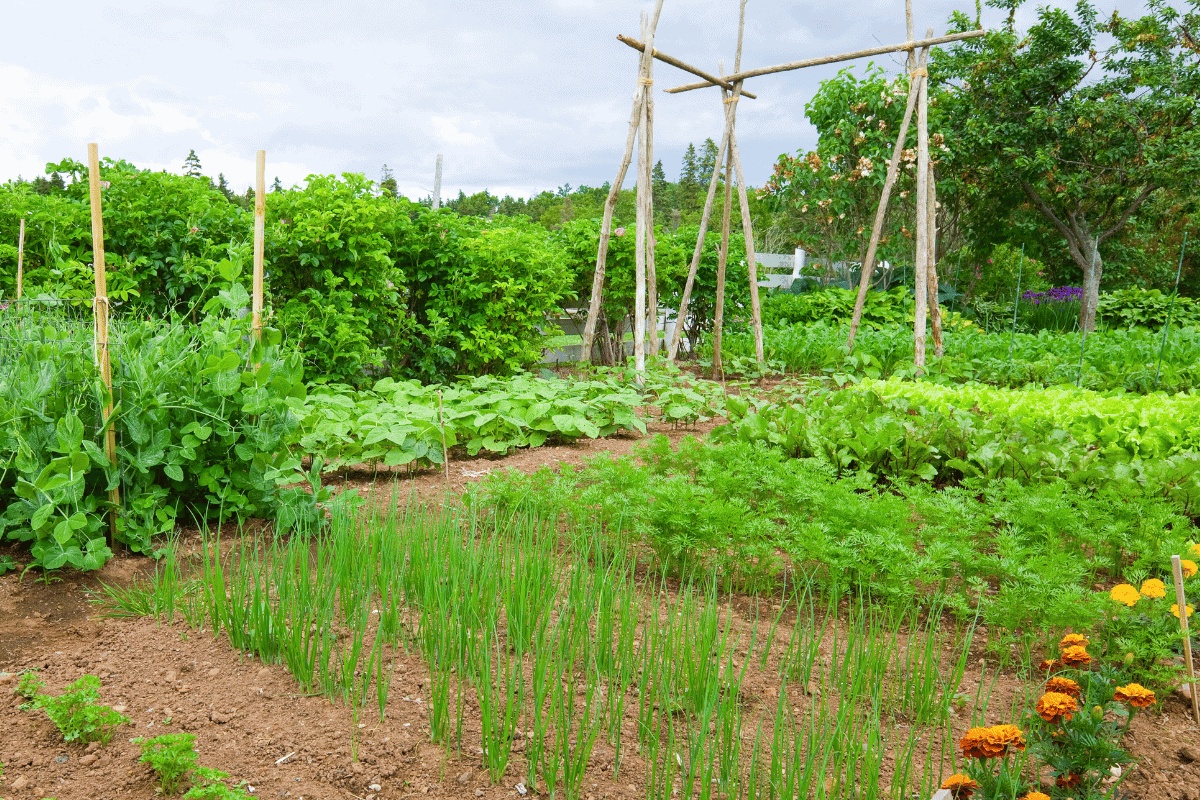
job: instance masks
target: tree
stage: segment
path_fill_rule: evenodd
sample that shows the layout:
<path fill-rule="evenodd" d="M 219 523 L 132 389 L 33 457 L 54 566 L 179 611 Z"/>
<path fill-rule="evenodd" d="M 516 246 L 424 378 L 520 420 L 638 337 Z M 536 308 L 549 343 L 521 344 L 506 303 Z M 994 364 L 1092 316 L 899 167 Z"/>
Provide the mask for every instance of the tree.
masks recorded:
<path fill-rule="evenodd" d="M 656 197 L 665 195 L 669 184 L 665 176 L 665 172 L 661 159 L 655 163 L 652 172 L 651 179 L 653 191 Z"/>
<path fill-rule="evenodd" d="M 1200 173 L 1200 111 L 1200 23 L 1196 0 L 1189 0 L 1189 12 L 1181 14 L 1161 0 L 1148 0 L 1149 15 L 1129 21 L 1116 14 L 1100 23 L 1094 6 L 1079 0 L 1073 15 L 1061 9 L 1040 8 L 1037 22 L 1023 35 L 1014 28 L 1013 13 L 1023 0 L 1001 3 L 1011 11 L 1005 27 L 959 44 L 931 64 L 931 81 L 948 89 L 944 109 L 954 130 L 951 164 L 971 189 L 977 233 L 1006 218 L 1005 211 L 1023 203 L 1036 210 L 1066 242 L 1071 259 L 1083 274 L 1084 292 L 1080 315 L 1081 330 L 1093 330 L 1103 264 L 1098 247 L 1118 233 L 1157 191 L 1193 184 Z M 959 31 L 975 27 L 964 15 L 956 13 L 953 18 Z M 1115 42 L 1102 50 L 1099 34 L 1109 34 Z"/>
<path fill-rule="evenodd" d="M 697 179 L 701 186 L 706 188 L 710 182 L 712 174 L 716 165 L 716 160 L 719 154 L 719 150 L 714 140 L 710 137 L 705 140 L 703 147 L 703 153 L 700 157 L 697 164 Z"/>
<path fill-rule="evenodd" d="M 184 175 L 191 177 L 201 177 L 202 174 L 200 161 L 194 150 L 189 150 L 189 154 L 185 160 L 184 165 Z"/>
<path fill-rule="evenodd" d="M 276 175 L 271 189 L 272 193 L 279 193 L 283 191 L 283 188 L 279 177 Z"/>
<path fill-rule="evenodd" d="M 219 173 L 216 188 L 228 199 L 232 198 L 233 193 L 231 189 L 229 188 L 225 177 L 223 173 Z"/>
<path fill-rule="evenodd" d="M 394 198 L 398 196 L 398 185 L 395 179 L 392 170 L 385 163 L 382 167 L 382 175 L 379 187 L 383 195 Z"/>
<path fill-rule="evenodd" d="M 694 145 L 690 142 L 684 154 L 679 184 L 680 188 L 680 204 L 684 207 L 689 207 L 695 203 L 699 193 L 699 183 L 697 157 Z"/>

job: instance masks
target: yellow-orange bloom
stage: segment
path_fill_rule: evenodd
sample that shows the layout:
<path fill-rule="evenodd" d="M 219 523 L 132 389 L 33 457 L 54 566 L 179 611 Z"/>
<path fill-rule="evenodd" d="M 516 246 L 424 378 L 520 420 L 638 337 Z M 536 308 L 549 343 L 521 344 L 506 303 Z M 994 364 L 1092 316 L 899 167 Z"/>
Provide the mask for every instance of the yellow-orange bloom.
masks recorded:
<path fill-rule="evenodd" d="M 1026 745 L 1021 731 L 1014 725 L 999 725 L 988 728 L 979 727 L 970 729 L 960 742 L 964 757 L 981 759 L 1003 757 L 1007 756 L 1009 748 L 1017 750 L 1024 750 Z"/>
<path fill-rule="evenodd" d="M 1155 579 L 1149 579 L 1143 582 L 1140 592 L 1144 597 L 1155 599 L 1165 597 L 1165 585 L 1161 580 Z"/>
<path fill-rule="evenodd" d="M 1081 689 L 1078 683 L 1073 680 L 1062 677 L 1052 677 L 1047 680 L 1044 688 L 1046 692 L 1052 692 L 1066 694 L 1078 699 L 1081 697 Z"/>
<path fill-rule="evenodd" d="M 1081 635 L 1072 633 L 1064 636 L 1060 642 L 1060 648 L 1064 648 L 1072 646 L 1080 646 L 1085 647 L 1089 644 L 1089 640 Z"/>
<path fill-rule="evenodd" d="M 1140 594 L 1136 588 L 1129 584 L 1123 583 L 1113 587 L 1110 593 L 1110 598 L 1115 601 L 1131 607 L 1135 605 L 1140 599 Z"/>
<path fill-rule="evenodd" d="M 1090 662 L 1091 658 L 1083 646 L 1075 645 L 1064 648 L 1062 653 L 1060 659 L 1065 666 L 1072 667 L 1078 667 Z"/>
<path fill-rule="evenodd" d="M 1057 692 L 1047 692 L 1037 702 L 1036 711 L 1044 720 L 1052 724 L 1056 724 L 1061 721 L 1070 721 L 1078 707 L 1075 698 L 1068 694 Z"/>
<path fill-rule="evenodd" d="M 1052 800 L 1049 796 L 1039 791 L 1032 791 L 1020 799 L 1022 800 Z"/>
<path fill-rule="evenodd" d="M 1180 616 L 1179 611 L 1179 607 L 1177 603 L 1176 604 L 1172 604 L 1171 609 L 1172 614 L 1178 618 Z M 1189 618 L 1194 613 L 1194 607 L 1190 604 L 1186 604 L 1186 613 Z"/>
<path fill-rule="evenodd" d="M 1155 703 L 1155 693 L 1136 683 L 1131 683 L 1126 686 L 1116 688 L 1114 695 L 1114 700 L 1141 708 L 1149 707 Z"/>
<path fill-rule="evenodd" d="M 942 784 L 941 788 L 950 791 L 952 796 L 956 800 L 960 798 L 969 798 L 973 793 L 975 789 L 979 788 L 979 784 L 964 774 L 953 774 Z"/>
<path fill-rule="evenodd" d="M 1195 543 L 1190 546 L 1190 552 L 1196 556 L 1200 556 L 1200 543 Z"/>
<path fill-rule="evenodd" d="M 1048 659 L 1042 661 L 1039 666 L 1040 669 L 1044 671 L 1051 671 L 1060 665 L 1057 659 Z"/>
<path fill-rule="evenodd" d="M 1185 578 L 1193 577 L 1197 573 L 1198 569 L 1196 562 L 1186 559 L 1181 559 L 1181 567 Z"/>

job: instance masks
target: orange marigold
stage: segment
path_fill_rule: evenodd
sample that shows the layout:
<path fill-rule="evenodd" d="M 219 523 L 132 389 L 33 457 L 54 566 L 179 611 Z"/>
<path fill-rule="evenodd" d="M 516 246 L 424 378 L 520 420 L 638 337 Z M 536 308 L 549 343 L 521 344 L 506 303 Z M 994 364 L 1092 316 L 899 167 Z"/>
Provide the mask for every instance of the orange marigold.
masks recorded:
<path fill-rule="evenodd" d="M 1061 662 L 1066 666 L 1071 667 L 1078 667 L 1090 662 L 1091 657 L 1086 651 L 1084 647 L 1079 645 L 1065 647 L 1060 657 Z"/>
<path fill-rule="evenodd" d="M 1039 791 L 1031 791 L 1020 800 L 1052 800 L 1049 796 Z"/>
<path fill-rule="evenodd" d="M 1081 689 L 1078 683 L 1070 679 L 1058 676 L 1047 679 L 1045 686 L 1045 691 L 1050 692 L 1066 694 L 1078 699 L 1081 697 Z"/>
<path fill-rule="evenodd" d="M 950 791 L 952 796 L 956 800 L 960 798 L 969 798 L 973 793 L 975 789 L 979 788 L 979 784 L 964 774 L 953 774 L 942 784 L 941 788 Z"/>
<path fill-rule="evenodd" d="M 1196 562 L 1186 559 L 1181 559 L 1181 567 L 1185 578 L 1190 578 L 1197 574 L 1198 568 Z"/>
<path fill-rule="evenodd" d="M 1055 725 L 1061 721 L 1070 721 L 1078 707 L 1075 698 L 1068 694 L 1057 692 L 1046 692 L 1038 701 L 1036 705 L 1036 711 L 1044 720 Z"/>
<path fill-rule="evenodd" d="M 1144 597 L 1156 599 L 1165 597 L 1165 585 L 1162 580 L 1154 579 L 1149 579 L 1143 582 L 1140 592 Z"/>
<path fill-rule="evenodd" d="M 1179 607 L 1177 603 L 1176 604 L 1172 604 L 1171 609 L 1172 614 L 1178 618 L 1180 616 Z M 1186 615 L 1190 618 L 1194 611 L 1194 607 L 1190 604 L 1186 604 Z"/>
<path fill-rule="evenodd" d="M 1066 648 L 1072 646 L 1081 646 L 1085 647 L 1089 644 L 1089 640 L 1081 635 L 1072 633 L 1064 636 L 1060 642 L 1060 648 Z"/>
<path fill-rule="evenodd" d="M 1133 706 L 1141 708 L 1149 707 L 1155 703 L 1155 695 L 1153 691 L 1149 690 L 1137 683 L 1131 683 L 1126 686 L 1116 688 L 1114 695 L 1114 699 L 1119 702 L 1126 703 Z"/>
<path fill-rule="evenodd" d="M 1057 786 L 1064 788 L 1073 788 L 1079 786 L 1082 782 L 1082 778 L 1079 774 L 1071 772 L 1064 776 L 1060 775 L 1056 777 L 1055 782 Z"/>
<path fill-rule="evenodd" d="M 1039 668 L 1044 671 L 1051 671 L 1060 665 L 1059 661 L 1055 659 L 1046 659 L 1039 664 Z"/>
<path fill-rule="evenodd" d="M 1190 552 L 1195 555 L 1200 557 L 1200 543 L 1193 543 L 1190 547 Z"/>
<path fill-rule="evenodd" d="M 1025 750 L 1025 741 L 1023 735 L 1017 727 L 1012 725 L 998 725 L 988 728 L 978 727 L 970 729 L 960 742 L 964 757 L 984 759 L 1007 756 L 1009 749 Z"/>
<path fill-rule="evenodd" d="M 1114 586 L 1110 593 L 1110 598 L 1114 601 L 1132 607 L 1139 601 L 1141 595 L 1136 588 L 1129 584 L 1122 583 Z"/>

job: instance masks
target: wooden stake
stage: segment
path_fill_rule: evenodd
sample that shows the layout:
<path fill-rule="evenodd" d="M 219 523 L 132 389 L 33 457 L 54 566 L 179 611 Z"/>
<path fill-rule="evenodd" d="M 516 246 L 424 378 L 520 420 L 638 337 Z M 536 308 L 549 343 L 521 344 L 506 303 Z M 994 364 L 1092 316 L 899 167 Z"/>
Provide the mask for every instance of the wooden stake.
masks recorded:
<path fill-rule="evenodd" d="M 448 484 L 450 478 L 449 467 L 448 450 L 445 431 L 445 427 L 443 409 L 442 390 L 438 389 L 439 409 L 439 423 L 441 431 L 444 469 L 445 478 Z"/>
<path fill-rule="evenodd" d="M 728 79 L 713 76 L 687 63 L 652 48 L 652 57 L 670 65 L 705 79 L 708 83 L 696 84 L 696 88 L 711 86 L 719 86 L 731 92 L 733 85 Z M 644 53 L 646 48 L 644 43 L 626 36 L 618 34 L 617 39 L 632 48 Z M 757 100 L 757 96 L 744 91 L 741 96 Z M 669 91 L 678 91 L 678 89 L 666 90 Z"/>
<path fill-rule="evenodd" d="M 873 270 L 876 252 L 879 242 L 891 192 L 898 176 L 900 162 L 908 130 L 916 104 L 920 85 L 915 75 L 910 75 L 910 85 L 906 109 L 898 134 L 880 198 L 866 254 L 863 259 L 858 292 L 850 326 L 847 346 L 852 353 L 857 331 L 860 323 Z M 930 49 L 926 47 L 922 49 L 918 65 L 924 67 Z"/>
<path fill-rule="evenodd" d="M 842 54 L 792 62 L 771 67 L 759 68 L 735 73 L 724 77 L 724 82 L 733 83 L 753 77 L 860 58 L 892 52 L 933 46 L 982 36 L 987 32 L 983 30 L 975 30 L 937 37 L 929 36 L 921 40 L 905 42 Z M 677 93 L 719 85 L 716 81 L 709 79 L 705 82 L 685 85 L 667 89 L 667 93 Z"/>
<path fill-rule="evenodd" d="M 654 225 L 654 206 L 652 168 L 654 161 L 653 113 L 654 107 L 653 94 L 648 85 L 646 94 L 645 111 L 645 134 L 647 146 L 646 170 L 647 236 L 646 266 L 647 304 L 650 316 L 647 341 L 650 353 L 657 356 L 658 350 L 658 332 L 657 328 L 658 308 L 656 261 L 656 239 Z M 653 68 L 652 63 L 649 68 L 653 78 Z"/>
<path fill-rule="evenodd" d="M 643 79 L 649 81 L 651 56 L 647 55 L 643 44 L 641 59 L 639 63 L 639 81 L 634 100 L 623 158 L 605 204 L 588 313 L 581 344 L 581 360 L 590 360 L 601 305 L 607 253 L 611 231 L 613 214 L 626 173 L 631 161 L 635 138 L 640 125 L 643 105 L 649 96 L 649 84 L 642 84 Z M 656 27 L 664 0 L 657 0 L 648 31 L 652 35 Z"/>
<path fill-rule="evenodd" d="M 741 82 L 734 83 L 734 90 L 730 96 L 722 99 L 725 105 L 725 125 L 702 213 L 696 246 L 693 255 L 677 315 L 677 321 L 668 352 L 669 360 L 674 361 L 678 352 L 691 293 L 699 265 L 720 172 L 733 131 L 736 112 L 736 106 L 741 89 Z"/>
<path fill-rule="evenodd" d="M 721 243 L 718 260 L 715 313 L 714 314 L 712 375 L 714 380 L 724 376 L 721 355 L 726 275 L 730 235 L 732 203 L 733 197 L 732 163 L 733 161 L 732 148 L 729 148 L 726 156 L 724 205 L 722 214 Z M 723 90 L 722 95 L 728 95 Z"/>
<path fill-rule="evenodd" d="M 912 0 L 906 0 L 906 35 L 908 40 L 912 42 L 914 35 L 914 26 L 912 8 Z M 916 68 L 916 52 L 914 46 L 907 48 L 907 68 L 910 73 Z"/>
<path fill-rule="evenodd" d="M 22 295 L 23 283 L 23 247 L 25 235 L 25 220 L 23 214 L 19 222 L 19 237 L 17 261 L 16 286 L 16 299 L 20 300 Z"/>
<path fill-rule="evenodd" d="M 936 221 L 937 213 L 935 170 L 931 161 L 928 173 L 928 199 L 927 203 L 928 221 L 928 264 L 926 272 L 928 284 L 928 299 L 935 352 L 936 357 L 941 358 L 944 354 L 942 318 L 939 300 L 939 282 L 937 272 L 937 235 Z"/>
<path fill-rule="evenodd" d="M 432 209 L 436 210 L 440 208 L 441 203 L 440 199 L 442 172 L 442 166 L 443 158 L 442 154 L 438 154 L 436 158 L 434 187 L 432 201 Z"/>
<path fill-rule="evenodd" d="M 915 275 L 914 348 L 914 365 L 922 369 L 925 364 L 925 354 L 928 290 L 927 272 L 928 266 L 928 160 L 928 130 L 927 77 L 925 68 L 917 69 L 919 85 L 917 122 L 918 146 L 916 172 L 916 212 L 915 227 L 916 249 L 914 271 Z"/>
<path fill-rule="evenodd" d="M 1183 642 L 1183 654 L 1190 686 L 1190 691 L 1194 720 L 1200 725 L 1200 687 L 1197 686 L 1192 655 L 1186 600 L 1184 589 L 1181 559 L 1179 555 L 1172 555 L 1173 576 Z"/>
<path fill-rule="evenodd" d="M 765 359 L 761 310 L 758 281 L 755 245 L 746 184 L 744 179 L 736 135 L 731 134 L 731 143 L 738 188 L 747 263 L 751 306 L 752 321 L 755 343 L 756 359 L 759 364 L 764 363 Z"/>
<path fill-rule="evenodd" d="M 255 342 L 260 342 L 262 333 L 263 287 L 263 276 L 265 237 L 265 150 L 259 149 L 256 154 L 256 191 L 254 213 L 253 273 L 252 286 L 252 335 Z"/>
<path fill-rule="evenodd" d="M 93 306 L 95 324 L 94 333 L 94 358 L 108 394 L 104 412 L 103 424 L 106 429 L 106 454 L 112 466 L 117 467 L 114 421 L 111 419 L 113 412 L 113 388 L 109 347 L 108 312 L 109 305 L 106 284 L 98 143 L 89 143 L 88 149 L 90 204 L 93 244 L 93 257 L 95 281 L 95 295 Z M 119 488 L 115 487 L 108 492 L 111 505 L 109 516 L 109 545 L 114 546 L 116 542 L 118 511 L 120 504 Z"/>
<path fill-rule="evenodd" d="M 653 59 L 649 59 L 645 69 L 646 74 L 639 81 L 643 91 L 639 127 L 638 170 L 636 185 L 635 279 L 634 348 L 635 369 L 639 385 L 643 382 L 645 366 L 646 307 L 646 240 L 648 187 L 647 182 L 650 171 L 648 166 L 647 111 L 649 103 L 649 94 L 647 90 L 651 84 L 649 69 Z M 642 13 L 642 34 L 652 50 L 652 35 L 648 34 L 648 18 Z"/>

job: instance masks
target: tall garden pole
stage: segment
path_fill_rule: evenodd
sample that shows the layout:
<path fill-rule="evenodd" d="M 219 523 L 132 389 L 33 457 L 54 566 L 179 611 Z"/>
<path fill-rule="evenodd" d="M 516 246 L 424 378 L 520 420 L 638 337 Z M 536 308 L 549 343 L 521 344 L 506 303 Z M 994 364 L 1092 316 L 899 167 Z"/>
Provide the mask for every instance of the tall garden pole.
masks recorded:
<path fill-rule="evenodd" d="M 255 342 L 261 341 L 262 329 L 264 252 L 265 240 L 265 150 L 259 149 L 256 155 L 256 189 L 254 213 L 253 274 L 252 295 L 252 334 Z"/>
<path fill-rule="evenodd" d="M 439 209 L 441 204 L 441 189 L 442 167 L 443 158 L 442 154 L 438 154 L 436 160 L 434 186 L 432 201 L 432 208 L 435 210 Z"/>
<path fill-rule="evenodd" d="M 1193 715 L 1196 722 L 1200 725 L 1200 698 L 1198 698 L 1198 687 L 1196 682 L 1192 657 L 1186 598 L 1184 588 L 1181 558 L 1177 555 L 1172 555 L 1172 568 L 1183 643 L 1183 655 L 1190 686 L 1190 692 Z"/>
<path fill-rule="evenodd" d="M 928 299 L 935 354 L 940 359 L 944 354 L 942 319 L 939 301 L 939 285 L 937 271 L 936 245 L 937 241 L 937 227 L 936 223 L 937 213 L 935 170 L 931 161 L 928 174 L 928 199 L 927 203 L 928 225 L 928 258 L 927 277 Z"/>
<path fill-rule="evenodd" d="M 650 65 L 654 57 L 653 42 L 643 43 L 639 69 L 638 85 L 634 95 L 634 100 L 623 158 L 605 204 L 601 227 L 596 266 L 594 273 L 588 315 L 582 336 L 581 349 L 581 359 L 591 360 L 591 353 L 600 312 L 608 246 L 612 228 L 612 217 L 626 173 L 632 159 L 634 144 L 642 119 L 642 107 L 647 101 L 650 91 Z M 650 36 L 655 31 L 664 0 L 657 0 L 648 28 Z"/>
<path fill-rule="evenodd" d="M 863 259 L 859 285 L 850 325 L 847 347 L 853 350 L 854 342 L 864 309 L 866 294 L 869 288 L 874 266 L 877 248 L 882 234 L 882 229 L 891 193 L 898 176 L 900 163 L 908 131 L 916 105 L 919 89 L 919 82 L 915 69 L 910 74 L 910 84 L 906 108 L 897 137 L 881 194 L 866 254 Z M 926 47 L 921 50 L 918 67 L 924 68 L 930 48 Z M 927 36 L 932 33 L 932 29 L 928 29 Z"/>
<path fill-rule="evenodd" d="M 652 84 L 651 70 L 653 59 L 645 59 L 647 63 L 645 72 L 638 80 L 644 96 L 640 104 L 638 167 L 636 186 L 635 278 L 634 345 L 635 369 L 638 383 L 642 384 L 645 367 L 646 304 L 646 262 L 647 218 L 649 191 L 648 181 L 650 170 L 647 162 L 649 155 L 647 131 L 650 88 Z M 646 43 L 647 49 L 652 51 L 653 35 L 648 30 L 649 22 L 647 16 L 643 13 L 641 22 L 642 38 Z"/>
<path fill-rule="evenodd" d="M 106 430 L 106 454 L 114 469 L 117 465 L 115 430 L 113 418 L 113 388 L 109 347 L 109 335 L 108 316 L 109 300 L 107 295 L 103 235 L 100 170 L 97 143 L 88 143 L 89 182 L 95 283 L 95 296 L 93 302 L 95 343 L 94 348 L 94 358 L 107 391 L 107 399 L 104 411 L 103 425 Z M 115 486 L 108 492 L 111 505 L 109 516 L 109 546 L 116 544 L 117 515 L 120 504 L 119 488 Z"/>
<path fill-rule="evenodd" d="M 726 277 L 729 247 L 733 193 L 732 147 L 726 153 L 724 205 L 722 214 L 721 245 L 718 256 L 718 263 L 713 335 L 712 375 L 714 380 L 723 375 L 721 353 Z"/>
<path fill-rule="evenodd" d="M 658 332 L 657 328 L 658 310 L 657 276 L 656 271 L 656 239 L 654 229 L 654 206 L 652 172 L 654 157 L 653 117 L 654 105 L 652 93 L 649 85 L 646 92 L 645 113 L 645 133 L 647 152 L 646 164 L 647 208 L 647 236 L 646 263 L 647 305 L 650 316 L 647 341 L 652 355 L 658 355 Z M 651 62 L 650 71 L 652 80 L 653 66 Z"/>
<path fill-rule="evenodd" d="M 1078 376 L 1077 379 L 1077 388 L 1081 388 L 1085 354 L 1085 350 L 1088 328 L 1081 322 L 1081 349 Z M 1098 237 L 1096 237 L 1093 244 L 1092 265 L 1089 273 L 1094 274 L 1095 266 L 1095 262 L 1098 252 Z M 1088 289 L 1085 287 L 1085 300 Z"/>
<path fill-rule="evenodd" d="M 761 365 L 765 360 L 761 310 L 754 236 L 746 186 L 741 163 L 736 134 L 731 134 L 730 144 L 738 189 L 747 264 L 752 320 L 755 344 L 756 360 Z"/>
<path fill-rule="evenodd" d="M 1156 370 L 1154 389 L 1157 390 L 1161 374 L 1161 364 L 1166 342 L 1174 305 L 1178 292 L 1178 285 L 1180 278 L 1183 259 L 1186 250 L 1187 232 L 1184 233 L 1176 279 L 1171 301 L 1169 306 L 1167 318 L 1163 328 L 1163 332 Z"/>
<path fill-rule="evenodd" d="M 929 175 L 928 126 L 927 69 L 922 67 L 916 70 L 918 85 L 918 145 L 916 175 L 916 222 L 915 226 L 916 249 L 914 269 L 915 276 L 914 345 L 914 366 L 924 368 L 925 356 L 928 286 L 927 278 L 928 262 L 928 179 Z"/>
<path fill-rule="evenodd" d="M 1013 318 L 1012 329 L 1010 335 L 1010 345 L 1007 363 L 1011 364 L 1012 357 L 1015 343 L 1015 330 L 1017 321 L 1019 302 L 1021 295 L 1021 284 L 1023 272 L 1025 246 L 1022 244 L 1022 251 L 1021 260 L 1018 273 L 1018 280 L 1014 302 Z"/>
<path fill-rule="evenodd" d="M 16 287 L 16 299 L 20 300 L 22 295 L 23 281 L 23 249 L 25 234 L 25 219 L 23 214 L 19 222 L 19 236 L 17 260 Z"/>

